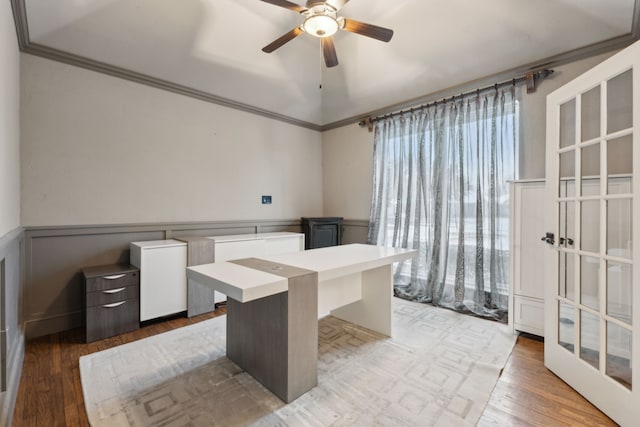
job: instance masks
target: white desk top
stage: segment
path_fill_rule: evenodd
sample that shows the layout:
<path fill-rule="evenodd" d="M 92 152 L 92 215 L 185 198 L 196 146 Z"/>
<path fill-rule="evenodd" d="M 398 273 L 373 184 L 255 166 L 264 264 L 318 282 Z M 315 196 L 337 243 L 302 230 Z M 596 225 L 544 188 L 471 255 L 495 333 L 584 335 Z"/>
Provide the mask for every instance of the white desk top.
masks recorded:
<path fill-rule="evenodd" d="M 393 248 L 362 244 L 351 244 L 345 245 L 328 247 L 298 252 L 267 256 L 260 258 L 270 261 L 318 272 L 318 278 L 319 282 L 375 268 L 396 262 L 411 259 L 417 254 L 417 250 Z"/>
<path fill-rule="evenodd" d="M 283 292 L 288 290 L 288 280 L 287 278 L 264 272 L 229 262 L 220 262 L 187 267 L 187 277 L 199 283 L 209 286 L 233 299 L 242 302 L 246 302 Z"/>
<path fill-rule="evenodd" d="M 352 244 L 263 257 L 262 259 L 318 272 L 318 278 L 319 282 L 380 267 L 395 262 L 413 258 L 418 251 L 413 250 L 390 248 L 359 244 Z M 228 262 L 219 262 L 189 267 L 187 269 L 187 277 L 197 282 L 215 289 L 240 302 L 245 302 L 286 291 L 288 287 L 288 279 Z"/>

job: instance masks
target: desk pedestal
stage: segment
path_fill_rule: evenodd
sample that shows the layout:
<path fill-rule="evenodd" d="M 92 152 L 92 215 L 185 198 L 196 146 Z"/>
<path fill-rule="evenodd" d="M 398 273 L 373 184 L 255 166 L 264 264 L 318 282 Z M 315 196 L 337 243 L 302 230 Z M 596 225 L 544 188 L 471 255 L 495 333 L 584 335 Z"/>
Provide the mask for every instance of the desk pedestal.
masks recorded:
<path fill-rule="evenodd" d="M 229 298 L 227 302 L 227 357 L 252 376 L 286 403 L 291 402 L 317 385 L 318 335 L 318 292 L 317 273 L 311 271 L 253 258 L 232 261 L 234 263 L 284 277 L 288 278 L 288 291 L 244 303 Z"/>

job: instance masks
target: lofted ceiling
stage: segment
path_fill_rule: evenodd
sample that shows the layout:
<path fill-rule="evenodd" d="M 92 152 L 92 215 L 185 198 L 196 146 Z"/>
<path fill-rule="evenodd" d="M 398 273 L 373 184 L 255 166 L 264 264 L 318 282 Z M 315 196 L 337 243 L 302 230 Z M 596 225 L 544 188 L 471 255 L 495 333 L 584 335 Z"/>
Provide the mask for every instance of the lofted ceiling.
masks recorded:
<path fill-rule="evenodd" d="M 77 65 L 319 130 L 335 127 L 373 112 L 381 112 L 476 82 L 564 62 L 626 45 L 638 38 L 639 0 L 381 0 L 351 0 L 338 13 L 345 17 L 394 29 L 392 41 L 386 43 L 351 33 L 339 32 L 334 37 L 339 63 L 336 67 L 326 68 L 322 60 L 319 39 L 303 34 L 269 55 L 260 49 L 301 23 L 300 14 L 257 0 L 12 0 L 22 51 Z M 290 0 L 304 6 L 304 0 Z"/>

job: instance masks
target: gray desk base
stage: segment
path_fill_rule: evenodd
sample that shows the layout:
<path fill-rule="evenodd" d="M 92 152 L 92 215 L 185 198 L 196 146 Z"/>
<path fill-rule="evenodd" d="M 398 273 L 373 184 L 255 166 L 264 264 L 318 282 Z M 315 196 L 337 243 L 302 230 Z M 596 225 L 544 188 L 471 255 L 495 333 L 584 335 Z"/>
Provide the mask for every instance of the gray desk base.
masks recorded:
<path fill-rule="evenodd" d="M 288 291 L 245 303 L 241 303 L 231 298 L 227 299 L 227 357 L 251 375 L 268 389 L 285 402 L 291 402 L 317 385 L 318 335 L 318 277 L 316 272 L 253 258 L 231 261 L 247 267 L 288 278 Z"/>

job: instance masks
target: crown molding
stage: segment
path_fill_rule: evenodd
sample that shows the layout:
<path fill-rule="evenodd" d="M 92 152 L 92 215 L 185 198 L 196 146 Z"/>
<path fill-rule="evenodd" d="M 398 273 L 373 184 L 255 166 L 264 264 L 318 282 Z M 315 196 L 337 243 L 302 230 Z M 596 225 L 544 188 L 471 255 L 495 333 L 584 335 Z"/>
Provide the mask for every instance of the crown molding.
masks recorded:
<path fill-rule="evenodd" d="M 97 72 L 120 78 L 141 84 L 175 93 L 215 104 L 287 123 L 316 131 L 321 131 L 321 126 L 276 113 L 246 104 L 235 101 L 182 85 L 105 63 L 35 43 L 29 43 L 21 50 L 25 53 L 75 66 Z"/>
<path fill-rule="evenodd" d="M 548 69 L 594 56 L 615 50 L 622 49 L 632 44 L 640 38 L 636 30 L 632 33 L 607 40 L 527 64 L 448 88 L 391 105 L 356 116 L 351 117 L 322 126 L 322 132 L 361 122 L 365 117 L 376 117 L 400 111 L 408 108 L 426 104 L 485 86 L 491 85 L 498 81 L 505 81 L 524 74 L 530 71 L 536 71 L 542 69 Z M 635 17 L 639 9 L 640 0 L 636 0 Z M 637 20 L 634 17 L 634 25 Z"/>
<path fill-rule="evenodd" d="M 431 102 L 501 80 L 509 79 L 527 72 L 544 68 L 550 68 L 625 47 L 640 39 L 640 0 L 635 0 L 631 31 L 627 34 L 527 64 L 508 70 L 401 102 L 327 124 L 321 125 L 300 120 L 206 92 L 140 73 L 35 43 L 30 42 L 25 0 L 11 0 L 19 47 L 22 52 L 98 72 L 219 105 L 320 132 L 358 123 L 365 117 L 374 117 L 398 111 L 413 106 Z"/>
<path fill-rule="evenodd" d="M 46 46 L 31 42 L 29 37 L 28 22 L 26 14 L 25 0 L 11 0 L 19 47 L 21 52 L 71 65 L 153 87 L 218 105 L 234 109 L 316 131 L 323 130 L 320 125 L 304 121 L 226 98 L 214 95 L 210 93 L 130 70 Z"/>
<path fill-rule="evenodd" d="M 25 0 L 10 0 L 13 13 L 17 37 L 19 49 L 22 51 L 29 41 L 28 25 L 27 20 L 26 13 Z"/>

